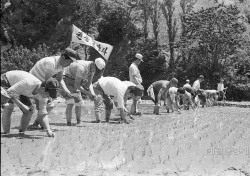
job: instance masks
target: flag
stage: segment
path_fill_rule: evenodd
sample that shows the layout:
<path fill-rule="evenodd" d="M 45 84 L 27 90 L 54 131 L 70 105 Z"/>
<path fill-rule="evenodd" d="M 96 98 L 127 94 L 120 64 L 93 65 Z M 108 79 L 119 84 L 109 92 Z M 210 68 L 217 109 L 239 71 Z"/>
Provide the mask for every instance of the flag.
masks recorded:
<path fill-rule="evenodd" d="M 113 47 L 113 46 L 110 45 L 105 43 L 99 42 L 95 40 L 90 37 L 89 36 L 74 25 L 73 26 L 72 33 L 72 37 L 71 42 L 73 42 L 90 46 L 97 50 L 107 61 L 112 51 Z"/>

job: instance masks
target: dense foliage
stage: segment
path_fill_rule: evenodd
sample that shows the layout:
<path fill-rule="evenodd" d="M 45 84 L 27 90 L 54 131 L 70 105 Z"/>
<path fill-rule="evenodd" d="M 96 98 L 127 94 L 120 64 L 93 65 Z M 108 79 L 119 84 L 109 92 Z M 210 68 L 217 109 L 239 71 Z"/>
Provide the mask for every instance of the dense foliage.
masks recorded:
<path fill-rule="evenodd" d="M 58 53 L 70 44 L 71 30 L 72 23 L 97 40 L 114 46 L 103 74 L 105 76 L 114 76 L 124 80 L 128 80 L 128 69 L 136 52 L 140 52 L 144 57 L 144 62 L 139 66 L 143 79 L 143 84 L 146 88 L 153 82 L 160 79 L 168 79 L 174 75 L 179 81 L 179 86 L 183 85 L 186 79 L 190 79 L 191 83 L 202 73 L 205 77 L 205 81 L 202 85 L 203 88 L 215 89 L 220 77 L 226 78 L 225 83 L 230 85 L 232 92 L 242 86 L 236 86 L 249 82 L 250 68 L 250 34 L 246 33 L 247 26 L 249 28 L 249 10 L 240 11 L 238 7 L 233 5 L 226 6 L 222 4 L 208 8 L 193 11 L 193 6 L 198 0 L 180 0 L 182 12 L 176 15 L 175 0 L 169 1 L 149 0 L 145 1 L 137 0 L 73 0 L 69 1 L 63 0 L 56 0 L 52 1 L 46 0 L 10 0 L 11 5 L 5 6 L 7 0 L 3 0 L 1 8 L 1 45 L 6 44 L 5 38 L 10 39 L 12 48 L 6 52 L 2 53 L 1 66 L 1 73 L 14 69 L 19 69 L 29 71 L 36 61 L 43 57 Z M 75 48 L 80 52 L 84 53 L 83 59 L 93 60 L 101 55 L 90 47 L 80 46 Z M 161 32 L 166 32 L 165 44 L 159 42 Z M 234 93 L 229 93 L 229 99 L 242 99 L 234 97 Z M 165 23 L 164 30 L 160 32 L 159 24 Z M 246 91 L 242 91 L 246 96 Z"/>

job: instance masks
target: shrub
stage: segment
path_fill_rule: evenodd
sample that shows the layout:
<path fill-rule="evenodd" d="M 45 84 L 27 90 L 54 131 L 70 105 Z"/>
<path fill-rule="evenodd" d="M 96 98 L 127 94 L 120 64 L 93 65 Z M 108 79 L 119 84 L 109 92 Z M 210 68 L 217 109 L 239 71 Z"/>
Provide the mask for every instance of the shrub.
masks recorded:
<path fill-rule="evenodd" d="M 230 85 L 229 84 L 228 89 L 226 94 L 227 100 L 238 101 L 250 101 L 250 83 L 246 84 L 242 84 Z"/>
<path fill-rule="evenodd" d="M 30 50 L 26 48 L 21 45 L 21 46 L 15 48 L 10 50 L 7 52 L 3 53 L 3 55 L 1 59 L 1 74 L 11 70 L 17 70 L 30 71 L 30 70 L 37 61 L 44 57 L 46 57 L 50 55 L 50 53 L 48 53 L 48 49 L 46 45 L 39 46 L 37 49 Z"/>

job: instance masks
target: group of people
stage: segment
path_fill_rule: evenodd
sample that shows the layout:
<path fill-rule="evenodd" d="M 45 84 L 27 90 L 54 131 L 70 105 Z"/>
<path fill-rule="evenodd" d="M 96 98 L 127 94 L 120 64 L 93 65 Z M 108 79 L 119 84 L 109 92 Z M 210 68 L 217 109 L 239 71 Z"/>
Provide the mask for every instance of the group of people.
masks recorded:
<path fill-rule="evenodd" d="M 170 111 L 174 112 L 175 110 L 180 113 L 181 106 L 182 107 L 187 110 L 189 110 L 190 105 L 191 106 L 193 110 L 201 105 L 202 107 L 207 106 L 213 106 L 213 104 L 218 102 L 217 101 L 219 96 L 222 96 L 224 101 L 225 96 L 225 92 L 227 88 L 224 87 L 224 81 L 221 77 L 220 83 L 218 83 L 217 90 L 207 90 L 201 89 L 201 84 L 204 80 L 204 76 L 200 75 L 193 84 L 191 87 L 190 82 L 191 81 L 187 79 L 185 84 L 181 87 L 177 88 L 178 79 L 174 78 L 173 77 L 170 81 L 164 80 L 160 80 L 155 82 L 151 84 L 147 90 L 147 93 L 150 98 L 155 104 L 153 112 L 153 114 L 159 114 L 160 104 L 161 106 L 161 100 L 163 100 L 166 107 L 168 114 Z M 182 101 L 183 106 L 179 105 Z"/>
<path fill-rule="evenodd" d="M 103 111 L 103 104 L 105 108 L 105 121 L 109 122 L 113 105 L 120 111 L 121 122 L 129 124 L 131 120 L 134 120 L 134 115 L 141 115 L 138 109 L 138 103 L 143 95 L 144 91 L 142 84 L 142 78 L 138 67 L 143 61 L 143 57 L 140 53 L 135 54 L 133 62 L 129 68 L 129 81 L 122 81 L 118 78 L 109 76 L 105 77 L 102 76 L 93 84 L 93 78 L 97 72 L 102 72 L 106 65 L 106 61 L 101 58 L 97 58 L 93 61 L 82 60 L 76 51 L 70 48 L 66 48 L 59 56 L 44 57 L 36 63 L 29 72 L 18 70 L 9 71 L 1 75 L 1 95 L 2 117 L 2 124 L 4 133 L 9 135 L 11 127 L 11 116 L 15 104 L 20 108 L 23 114 L 20 121 L 19 134 L 23 135 L 27 128 L 41 128 L 45 129 L 49 138 L 54 136 L 49 124 L 49 114 L 55 106 L 54 101 L 59 94 L 65 99 L 66 107 L 65 112 L 67 125 L 71 126 L 74 105 L 77 125 L 81 123 L 83 101 L 82 94 L 87 95 L 94 103 L 95 117 L 97 123 L 101 122 L 101 115 Z M 177 88 L 178 80 L 173 77 L 170 81 L 164 80 L 160 80 L 151 84 L 147 90 L 148 95 L 155 103 L 153 114 L 159 114 L 160 102 L 163 100 L 168 112 L 176 110 L 180 113 L 180 100 L 181 98 L 186 109 L 190 106 L 194 109 L 197 104 L 201 101 L 204 93 L 200 88 L 200 84 L 205 78 L 201 75 L 194 83 L 192 87 L 189 83 L 189 79 L 183 87 Z M 29 126 L 31 118 L 36 108 L 38 111 L 37 116 L 33 124 Z M 129 112 L 127 105 L 127 99 L 132 99 L 132 104 Z M 224 89 L 221 84 L 219 89 Z"/>
<path fill-rule="evenodd" d="M 141 84 L 142 81 L 133 75 L 139 74 L 136 72 L 137 62 L 135 60 L 135 65 L 131 67 L 131 79 L 135 79 L 135 82 L 129 81 L 122 81 L 114 77 L 101 77 L 97 82 L 92 83 L 95 72 L 104 70 L 106 63 L 102 58 L 98 58 L 93 61 L 86 61 L 81 59 L 77 52 L 70 48 L 67 48 L 58 56 L 45 57 L 38 61 L 29 72 L 18 70 L 12 70 L 5 73 L 1 74 L 1 99 L 3 132 L 6 134 L 10 134 L 11 122 L 11 116 L 15 104 L 20 108 L 23 114 L 20 121 L 19 134 L 22 135 L 28 128 L 41 127 L 45 129 L 49 137 L 55 136 L 50 127 L 48 115 L 55 106 L 53 100 L 57 98 L 58 94 L 65 98 L 66 106 L 65 114 L 66 114 L 67 125 L 71 127 L 72 113 L 73 108 L 75 105 L 75 111 L 77 124 L 81 124 L 81 119 L 82 93 L 86 95 L 94 102 L 96 122 L 100 122 L 103 103 L 105 106 L 105 120 L 108 122 L 110 118 L 113 107 L 113 102 L 120 112 L 121 120 L 128 124 L 130 120 L 125 117 L 128 115 L 130 119 L 134 119 L 132 115 L 136 113 L 136 104 L 132 105 L 134 109 L 134 113 L 130 113 L 125 106 L 128 99 L 132 98 L 135 103 L 143 96 L 144 87 Z M 37 116 L 33 124 L 29 126 L 31 118 L 35 111 L 36 108 L 38 111 Z M 138 62 L 142 61 L 142 54 L 136 54 L 135 57 Z"/>

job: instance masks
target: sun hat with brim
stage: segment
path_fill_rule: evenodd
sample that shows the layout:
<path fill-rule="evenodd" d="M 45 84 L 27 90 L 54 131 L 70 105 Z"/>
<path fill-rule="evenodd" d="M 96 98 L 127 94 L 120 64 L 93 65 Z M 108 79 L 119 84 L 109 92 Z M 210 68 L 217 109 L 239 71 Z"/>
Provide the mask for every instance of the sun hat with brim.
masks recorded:
<path fill-rule="evenodd" d="M 50 97 L 54 99 L 57 98 L 58 92 L 60 86 L 58 81 L 54 78 L 52 78 L 48 79 L 45 83 L 45 91 L 46 91 L 48 92 Z"/>
<path fill-rule="evenodd" d="M 140 54 L 138 53 L 134 56 L 138 59 L 141 60 L 142 63 L 144 61 L 141 59 L 144 57 Z"/>
<path fill-rule="evenodd" d="M 73 60 L 75 63 L 77 60 L 81 60 L 81 59 L 77 52 L 74 50 L 70 48 L 66 48 L 64 52 L 64 54 L 68 55 L 72 61 Z"/>

